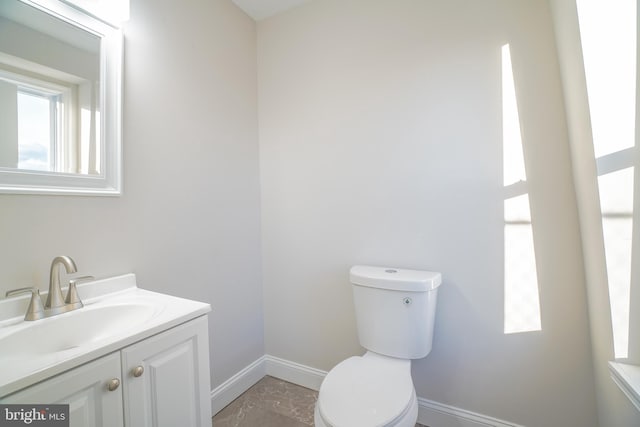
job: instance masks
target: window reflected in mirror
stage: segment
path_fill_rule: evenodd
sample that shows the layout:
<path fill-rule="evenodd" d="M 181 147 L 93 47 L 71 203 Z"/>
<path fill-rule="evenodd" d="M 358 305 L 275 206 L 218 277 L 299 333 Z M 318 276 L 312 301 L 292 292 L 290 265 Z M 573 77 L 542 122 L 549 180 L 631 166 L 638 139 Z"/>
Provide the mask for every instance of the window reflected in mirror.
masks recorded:
<path fill-rule="evenodd" d="M 0 6 L 0 117 L 0 167 L 19 170 L 98 175 L 102 172 L 102 146 L 99 121 L 100 113 L 100 37 L 18 1 L 1 1 Z"/>

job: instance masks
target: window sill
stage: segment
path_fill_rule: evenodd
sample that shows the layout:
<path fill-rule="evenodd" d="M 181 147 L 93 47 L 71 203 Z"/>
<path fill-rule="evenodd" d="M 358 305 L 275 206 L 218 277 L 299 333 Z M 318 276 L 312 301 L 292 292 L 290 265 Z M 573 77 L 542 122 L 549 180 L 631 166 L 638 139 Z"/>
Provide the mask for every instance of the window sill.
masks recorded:
<path fill-rule="evenodd" d="M 634 365 L 615 362 L 609 362 L 610 373 L 613 380 L 639 411 L 640 411 L 640 365 Z"/>

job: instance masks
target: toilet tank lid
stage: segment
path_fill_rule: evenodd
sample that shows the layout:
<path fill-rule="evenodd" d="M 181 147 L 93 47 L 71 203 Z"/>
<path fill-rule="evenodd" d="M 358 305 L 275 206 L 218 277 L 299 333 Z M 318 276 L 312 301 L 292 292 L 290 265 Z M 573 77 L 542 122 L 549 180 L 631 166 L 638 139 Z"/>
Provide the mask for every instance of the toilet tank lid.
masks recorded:
<path fill-rule="evenodd" d="M 424 271 L 398 268 L 357 265 L 350 268 L 350 279 L 351 283 L 362 286 L 401 291 L 426 292 L 437 288 L 442 282 L 441 274 L 437 272 Z"/>

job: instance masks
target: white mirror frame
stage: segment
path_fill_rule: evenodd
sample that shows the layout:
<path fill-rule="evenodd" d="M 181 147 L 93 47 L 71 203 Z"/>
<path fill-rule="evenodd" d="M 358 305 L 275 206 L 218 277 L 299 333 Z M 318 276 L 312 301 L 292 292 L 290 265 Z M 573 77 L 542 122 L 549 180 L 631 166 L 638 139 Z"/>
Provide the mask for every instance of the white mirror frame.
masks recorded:
<path fill-rule="evenodd" d="M 18 0 L 101 38 L 100 55 L 100 82 L 101 140 L 104 141 L 103 162 L 101 175 L 88 175 L 30 171 L 16 169 L 0 168 L 0 193 L 22 194 L 77 195 L 91 195 L 116 196 L 122 194 L 122 81 L 123 59 L 123 32 L 77 9 L 57 0 Z"/>

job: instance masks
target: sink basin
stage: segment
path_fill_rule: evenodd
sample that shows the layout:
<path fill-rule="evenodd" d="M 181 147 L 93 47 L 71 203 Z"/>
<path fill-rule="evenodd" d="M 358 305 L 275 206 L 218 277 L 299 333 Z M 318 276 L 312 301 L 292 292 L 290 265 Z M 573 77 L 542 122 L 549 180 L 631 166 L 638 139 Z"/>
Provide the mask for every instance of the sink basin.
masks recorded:
<path fill-rule="evenodd" d="M 83 308 L 35 321 L 25 321 L 24 316 L 30 296 L 0 299 L 0 367 L 10 367 L 0 370 L 0 402 L 4 396 L 123 348 L 209 312 L 209 304 L 154 292 L 138 288 L 134 273 L 78 284 L 78 292 L 85 304 Z"/>
<path fill-rule="evenodd" d="M 132 303 L 120 303 L 100 306 L 89 306 L 67 313 L 37 321 L 24 323 L 22 328 L 0 338 L 0 362 L 8 360 L 67 351 L 119 335 L 125 334 L 128 330 L 140 326 L 154 317 L 158 313 L 158 308 L 150 304 Z"/>

